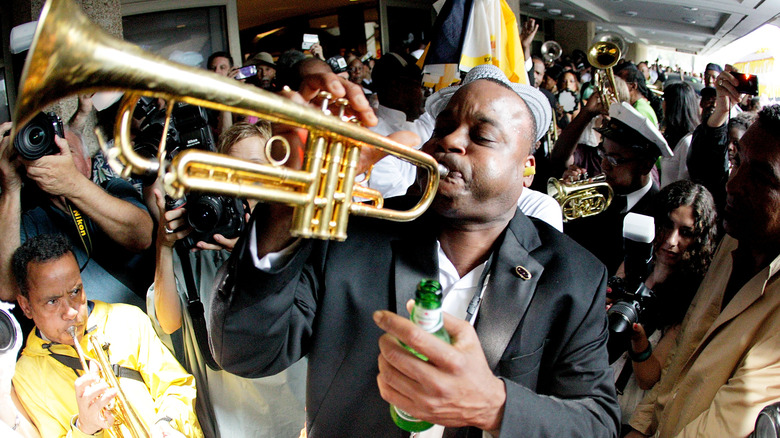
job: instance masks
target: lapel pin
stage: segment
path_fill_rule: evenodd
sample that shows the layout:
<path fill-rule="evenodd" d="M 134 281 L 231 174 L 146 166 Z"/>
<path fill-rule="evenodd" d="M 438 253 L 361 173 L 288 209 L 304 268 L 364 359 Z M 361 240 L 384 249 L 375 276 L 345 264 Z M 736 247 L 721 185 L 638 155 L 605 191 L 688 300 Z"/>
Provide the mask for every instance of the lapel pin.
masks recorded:
<path fill-rule="evenodd" d="M 532 276 L 529 270 L 526 268 L 522 266 L 519 265 L 515 267 L 515 274 L 520 278 L 524 280 L 530 280 Z"/>

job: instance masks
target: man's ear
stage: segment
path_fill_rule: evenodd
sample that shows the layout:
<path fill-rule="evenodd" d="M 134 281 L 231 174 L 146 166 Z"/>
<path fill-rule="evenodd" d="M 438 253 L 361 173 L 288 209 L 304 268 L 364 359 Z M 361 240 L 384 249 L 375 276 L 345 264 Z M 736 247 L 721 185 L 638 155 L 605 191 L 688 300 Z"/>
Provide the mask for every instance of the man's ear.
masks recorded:
<path fill-rule="evenodd" d="M 32 320 L 32 315 L 31 306 L 29 300 L 24 296 L 21 293 L 17 295 L 17 302 L 20 307 L 27 318 Z"/>
<path fill-rule="evenodd" d="M 524 165 L 523 184 L 524 187 L 530 187 L 534 179 L 535 171 L 536 173 L 535 164 L 535 159 L 534 155 L 530 154 L 526 158 Z"/>

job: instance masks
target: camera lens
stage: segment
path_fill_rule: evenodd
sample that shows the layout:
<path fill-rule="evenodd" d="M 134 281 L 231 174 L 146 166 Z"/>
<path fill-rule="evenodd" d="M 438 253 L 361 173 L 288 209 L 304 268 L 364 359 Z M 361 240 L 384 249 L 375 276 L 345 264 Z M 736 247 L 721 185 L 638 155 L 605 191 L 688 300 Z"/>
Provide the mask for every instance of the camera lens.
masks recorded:
<path fill-rule="evenodd" d="M 219 198 L 211 196 L 200 196 L 193 202 L 188 202 L 188 221 L 195 230 L 201 232 L 211 232 L 218 224 L 222 215 L 222 204 Z"/>
<path fill-rule="evenodd" d="M 16 332 L 14 322 L 6 311 L 0 311 L 0 353 L 3 353 L 13 347 L 16 341 Z"/>
<path fill-rule="evenodd" d="M 40 113 L 21 129 L 14 140 L 14 147 L 22 158 L 29 160 L 36 160 L 46 155 L 56 154 L 59 150 L 54 141 L 54 138 L 56 133 L 54 125 L 56 122 L 56 116 L 50 116 L 44 113 Z"/>
<path fill-rule="evenodd" d="M 27 136 L 28 142 L 30 145 L 38 147 L 46 141 L 46 133 L 41 127 L 35 126 L 31 128 Z"/>
<path fill-rule="evenodd" d="M 631 333 L 633 324 L 638 322 L 639 318 L 635 302 L 617 301 L 610 308 L 608 312 L 608 323 L 610 332 L 615 333 Z"/>

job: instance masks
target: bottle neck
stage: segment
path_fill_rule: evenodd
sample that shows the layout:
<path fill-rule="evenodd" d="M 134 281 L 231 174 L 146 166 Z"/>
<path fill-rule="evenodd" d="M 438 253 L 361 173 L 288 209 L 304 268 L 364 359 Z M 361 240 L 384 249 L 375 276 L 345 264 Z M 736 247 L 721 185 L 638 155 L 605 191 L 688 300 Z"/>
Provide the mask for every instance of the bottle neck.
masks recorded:
<path fill-rule="evenodd" d="M 419 305 L 415 305 L 411 316 L 412 321 L 428 333 L 434 333 L 443 327 L 443 318 L 441 306 L 432 309 Z"/>

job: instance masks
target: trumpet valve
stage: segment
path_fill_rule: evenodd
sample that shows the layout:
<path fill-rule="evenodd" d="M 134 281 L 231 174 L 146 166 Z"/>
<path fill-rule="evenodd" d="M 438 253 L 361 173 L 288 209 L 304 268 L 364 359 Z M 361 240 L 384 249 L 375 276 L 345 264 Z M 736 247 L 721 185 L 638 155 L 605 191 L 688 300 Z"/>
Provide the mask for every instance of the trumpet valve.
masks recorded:
<path fill-rule="evenodd" d="M 331 112 L 329 108 L 330 104 L 330 102 L 333 98 L 333 95 L 330 93 L 325 91 L 321 91 L 318 95 L 318 96 L 321 100 L 321 111 L 326 114 L 330 116 Z"/>

